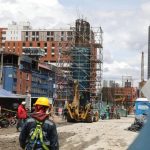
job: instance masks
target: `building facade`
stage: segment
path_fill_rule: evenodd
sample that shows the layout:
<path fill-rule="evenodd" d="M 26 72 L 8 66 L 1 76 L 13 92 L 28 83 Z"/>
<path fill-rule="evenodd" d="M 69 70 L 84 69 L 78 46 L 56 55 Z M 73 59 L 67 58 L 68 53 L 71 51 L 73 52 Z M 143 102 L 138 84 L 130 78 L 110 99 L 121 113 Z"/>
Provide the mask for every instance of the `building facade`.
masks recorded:
<path fill-rule="evenodd" d="M 3 76 L 2 85 L 4 89 L 12 92 L 13 93 L 26 95 L 27 94 L 31 94 L 32 97 L 46 96 L 47 97 L 53 98 L 54 89 L 55 79 L 55 67 L 51 65 L 47 66 L 35 61 L 30 58 L 26 56 L 19 56 L 11 54 L 5 54 L 4 52 L 3 57 L 4 57 L 3 68 Z"/>
<path fill-rule="evenodd" d="M 26 48 L 40 48 L 44 50 L 45 51 L 45 55 L 40 59 L 41 62 L 52 63 L 57 61 L 59 56 L 59 50 L 65 49 L 68 47 L 68 43 L 72 43 L 71 42 L 73 38 L 73 30 L 69 29 L 57 30 L 57 29 L 51 30 L 53 29 L 47 30 L 49 29 L 44 30 L 38 29 L 40 30 L 34 29 L 32 29 L 29 22 L 22 22 L 18 24 L 16 22 L 12 22 L 12 24 L 10 24 L 9 23 L 8 28 L 1 28 L 0 31 L 0 48 L 3 48 L 4 51 L 8 52 L 13 54 L 22 55 L 22 54 Z"/>

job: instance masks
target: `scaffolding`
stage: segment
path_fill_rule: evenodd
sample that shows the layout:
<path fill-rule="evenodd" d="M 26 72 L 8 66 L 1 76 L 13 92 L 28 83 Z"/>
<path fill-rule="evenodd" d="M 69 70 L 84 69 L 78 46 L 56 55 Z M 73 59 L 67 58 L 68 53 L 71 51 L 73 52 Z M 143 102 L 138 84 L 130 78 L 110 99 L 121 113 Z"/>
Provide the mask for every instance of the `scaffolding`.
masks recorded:
<path fill-rule="evenodd" d="M 62 42 L 60 42 L 60 47 L 58 55 L 57 67 L 56 76 L 56 90 L 55 99 L 58 104 L 57 106 L 61 106 L 61 105 L 65 104 L 65 101 L 72 101 L 74 96 L 73 91 L 73 81 L 78 79 L 79 85 L 80 99 L 86 103 L 88 101 L 94 101 L 97 99 L 101 99 L 102 88 L 103 60 L 103 45 L 102 47 L 103 42 L 102 35 L 103 31 L 102 31 L 101 27 L 96 28 L 94 27 L 90 27 L 90 24 L 86 21 L 82 19 L 77 19 L 76 22 L 75 27 L 72 27 L 72 40 L 66 42 L 67 46 L 61 46 L 65 44 Z"/>
<path fill-rule="evenodd" d="M 102 85 L 103 69 L 103 38 L 102 36 L 103 32 L 101 27 L 96 27 L 91 29 L 91 30 L 93 33 L 91 35 L 95 34 L 94 35 L 94 40 L 92 40 L 90 46 L 91 44 L 91 50 L 90 65 L 91 69 L 90 67 L 90 96 L 91 100 L 95 100 L 95 99 L 99 98 L 100 101 L 102 98 Z M 92 37 L 91 39 L 93 39 Z"/>
<path fill-rule="evenodd" d="M 65 42 L 59 42 L 59 44 L 58 59 L 56 63 L 55 86 L 55 92 L 54 96 L 55 100 L 55 105 L 61 107 L 65 104 L 65 101 L 72 99 L 72 95 L 73 89 L 72 90 L 73 81 L 71 69 L 71 62 L 70 51 L 72 47 L 72 39 L 71 41 Z"/>

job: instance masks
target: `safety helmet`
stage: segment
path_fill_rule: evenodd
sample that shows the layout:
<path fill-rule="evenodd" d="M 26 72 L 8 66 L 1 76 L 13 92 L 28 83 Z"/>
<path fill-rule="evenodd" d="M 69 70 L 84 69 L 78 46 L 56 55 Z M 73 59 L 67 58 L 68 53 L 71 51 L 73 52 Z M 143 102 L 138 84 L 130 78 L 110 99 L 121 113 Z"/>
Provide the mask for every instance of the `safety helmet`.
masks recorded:
<path fill-rule="evenodd" d="M 49 107 L 50 105 L 49 99 L 46 97 L 39 97 L 35 103 L 34 105 L 40 105 Z"/>
<path fill-rule="evenodd" d="M 23 105 L 26 105 L 26 102 L 24 101 L 23 100 L 21 104 Z"/>

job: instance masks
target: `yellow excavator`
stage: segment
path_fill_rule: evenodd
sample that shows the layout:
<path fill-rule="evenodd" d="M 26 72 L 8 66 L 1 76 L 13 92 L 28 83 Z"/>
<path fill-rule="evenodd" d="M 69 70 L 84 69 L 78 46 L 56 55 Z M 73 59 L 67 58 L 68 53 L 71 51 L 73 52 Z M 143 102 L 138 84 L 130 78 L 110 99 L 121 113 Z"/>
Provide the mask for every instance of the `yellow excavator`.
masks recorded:
<path fill-rule="evenodd" d="M 94 112 L 93 109 L 93 107 L 91 103 L 85 104 L 84 106 L 80 106 L 80 99 L 79 88 L 79 84 L 77 80 L 75 80 L 74 83 L 74 97 L 72 102 L 67 102 L 66 106 L 67 112 L 67 121 L 70 122 L 89 122 L 87 123 L 95 122 L 99 120 L 99 115 L 98 111 Z"/>

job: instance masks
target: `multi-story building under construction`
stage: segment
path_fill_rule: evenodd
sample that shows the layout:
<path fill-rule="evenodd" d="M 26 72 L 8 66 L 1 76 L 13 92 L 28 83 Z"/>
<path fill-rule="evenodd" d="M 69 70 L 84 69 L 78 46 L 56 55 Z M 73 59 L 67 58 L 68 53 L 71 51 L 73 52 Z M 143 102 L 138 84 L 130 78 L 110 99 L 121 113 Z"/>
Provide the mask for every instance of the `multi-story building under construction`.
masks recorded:
<path fill-rule="evenodd" d="M 57 64 L 58 69 L 56 77 L 56 99 L 58 103 L 58 105 L 62 105 L 66 100 L 73 100 L 73 93 L 72 89 L 73 85 L 73 81 L 76 80 L 79 82 L 79 86 L 81 105 L 86 103 L 88 101 L 93 101 L 99 98 L 100 100 L 102 81 L 102 65 L 103 61 L 102 48 L 103 50 L 102 43 L 102 31 L 101 27 L 97 28 L 92 28 L 88 22 L 82 19 L 78 19 L 77 21 L 76 19 L 75 27 L 70 28 L 73 30 L 72 33 L 73 36 L 72 41 L 68 42 L 68 46 L 65 50 L 61 49 L 59 54 L 59 58 Z"/>

